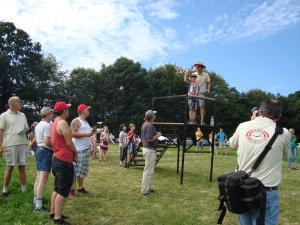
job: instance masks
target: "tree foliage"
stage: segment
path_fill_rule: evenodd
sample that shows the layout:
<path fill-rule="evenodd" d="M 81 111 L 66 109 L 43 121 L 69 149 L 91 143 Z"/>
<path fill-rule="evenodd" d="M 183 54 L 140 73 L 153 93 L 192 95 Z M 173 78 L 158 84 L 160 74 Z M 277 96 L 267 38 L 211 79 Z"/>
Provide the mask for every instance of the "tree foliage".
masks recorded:
<path fill-rule="evenodd" d="M 8 98 L 13 95 L 18 95 L 24 100 L 29 121 L 38 120 L 38 111 L 44 106 L 53 106 L 54 102 L 58 100 L 68 101 L 73 105 L 70 118 L 75 118 L 77 104 L 84 103 L 92 106 L 90 121 L 94 123 L 101 121 L 116 130 L 120 124 L 134 122 L 139 125 L 143 122 L 144 112 L 152 107 L 152 97 L 186 94 L 187 90 L 182 75 L 178 74 L 175 65 L 164 65 L 154 69 L 147 70 L 138 63 L 124 57 L 119 58 L 112 65 L 103 65 L 100 70 L 88 68 L 75 68 L 69 73 L 63 71 L 53 55 L 43 55 L 41 51 L 41 45 L 32 41 L 26 32 L 15 27 L 13 23 L 5 22 L 0 22 L 0 111 L 3 112 L 6 108 Z M 207 104 L 207 122 L 215 109 L 215 121 L 218 127 L 224 127 L 230 135 L 239 123 L 249 120 L 251 107 L 258 106 L 264 98 L 279 98 L 284 104 L 284 110 L 281 122 L 285 127 L 296 127 L 296 132 L 300 133 L 300 90 L 287 96 L 276 95 L 256 89 L 241 94 L 236 88 L 230 87 L 224 78 L 214 72 L 210 72 L 213 89 L 211 96 L 217 98 L 214 109 L 211 104 Z M 158 116 L 161 121 L 179 122 L 185 115 L 183 110 L 184 102 L 176 100 L 159 101 L 155 106 L 158 111 Z"/>

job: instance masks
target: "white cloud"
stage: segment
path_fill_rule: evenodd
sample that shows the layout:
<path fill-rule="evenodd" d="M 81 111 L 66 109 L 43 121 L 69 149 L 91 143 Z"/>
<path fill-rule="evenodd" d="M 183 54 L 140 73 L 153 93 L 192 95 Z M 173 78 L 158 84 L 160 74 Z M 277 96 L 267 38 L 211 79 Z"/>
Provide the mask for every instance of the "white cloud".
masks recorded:
<path fill-rule="evenodd" d="M 150 11 L 150 15 L 158 17 L 160 19 L 173 19 L 177 17 L 178 15 L 178 14 L 174 9 L 176 5 L 176 4 L 175 0 L 159 0 L 157 1 L 151 1 L 151 3 L 145 8 L 148 8 Z"/>
<path fill-rule="evenodd" d="M 235 15 L 230 15 L 224 14 L 215 18 L 214 22 L 206 27 L 193 33 L 193 39 L 195 44 L 203 44 L 211 42 L 228 43 L 239 40 L 250 39 L 263 38 L 273 34 L 282 30 L 289 26 L 296 24 L 300 21 L 300 0 L 275 0 L 273 1 L 265 1 L 252 9 L 242 13 L 238 13 Z"/>
<path fill-rule="evenodd" d="M 182 46 L 176 40 L 176 32 L 168 28 L 162 31 L 156 29 L 144 16 L 141 7 L 141 0 L 128 0 L 124 1 L 120 0 L 30 0 L 26 1 L 18 0 L 0 0 L 0 20 L 12 21 L 18 27 L 29 33 L 33 40 L 41 42 L 44 50 L 53 53 L 63 64 L 67 68 L 72 68 L 77 66 L 100 67 L 101 63 L 112 63 L 117 57 L 124 56 L 144 62 L 147 62 L 153 59 L 157 60 L 161 60 L 167 57 L 168 50 L 173 49 L 178 49 Z"/>

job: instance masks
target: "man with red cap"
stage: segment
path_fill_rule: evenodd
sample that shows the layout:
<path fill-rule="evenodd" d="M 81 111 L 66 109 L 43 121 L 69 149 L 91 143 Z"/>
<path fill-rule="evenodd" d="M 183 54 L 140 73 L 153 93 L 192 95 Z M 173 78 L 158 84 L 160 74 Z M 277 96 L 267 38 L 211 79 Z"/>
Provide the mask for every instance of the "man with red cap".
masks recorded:
<path fill-rule="evenodd" d="M 86 120 L 90 114 L 89 110 L 91 107 L 84 104 L 80 104 L 77 109 L 78 117 L 73 120 L 71 124 L 71 129 L 73 137 L 73 142 L 77 151 L 77 161 L 74 166 L 76 179 L 78 184 L 78 192 L 84 194 L 88 194 L 83 185 L 84 178 L 87 176 L 89 167 L 89 155 L 91 139 L 93 133 L 92 129 L 89 124 Z"/>
<path fill-rule="evenodd" d="M 61 101 L 57 101 L 55 105 L 53 111 L 58 117 L 54 122 L 51 128 L 51 138 L 54 155 L 52 165 L 52 171 L 55 178 L 54 183 L 54 190 L 52 194 L 51 201 L 51 207 L 50 218 L 53 219 L 55 224 L 69 224 L 66 220 L 65 221 L 66 217 L 62 215 L 62 211 L 65 201 L 70 191 L 73 181 L 74 175 L 74 171 L 73 162 L 76 161 L 77 156 L 77 152 L 75 147 L 72 141 L 72 134 L 69 126 L 66 120 L 69 115 L 69 108 L 71 105 Z"/>

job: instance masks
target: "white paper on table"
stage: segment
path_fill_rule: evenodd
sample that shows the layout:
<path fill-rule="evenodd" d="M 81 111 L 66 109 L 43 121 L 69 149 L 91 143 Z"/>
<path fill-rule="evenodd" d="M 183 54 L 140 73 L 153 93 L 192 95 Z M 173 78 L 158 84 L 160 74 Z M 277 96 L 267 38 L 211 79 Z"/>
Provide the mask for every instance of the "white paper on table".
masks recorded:
<path fill-rule="evenodd" d="M 161 136 L 157 139 L 160 141 L 168 140 L 169 139 L 163 136 Z"/>

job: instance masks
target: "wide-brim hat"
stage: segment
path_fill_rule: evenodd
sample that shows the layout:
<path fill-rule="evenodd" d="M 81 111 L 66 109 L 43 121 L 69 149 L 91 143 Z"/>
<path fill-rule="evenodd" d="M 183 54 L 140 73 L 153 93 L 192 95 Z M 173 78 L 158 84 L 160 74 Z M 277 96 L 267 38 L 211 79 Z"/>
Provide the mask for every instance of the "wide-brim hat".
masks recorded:
<path fill-rule="evenodd" d="M 204 68 L 206 68 L 205 64 L 203 62 L 200 61 L 196 63 L 195 62 L 194 66 L 198 66 L 199 65 L 203 67 Z"/>

